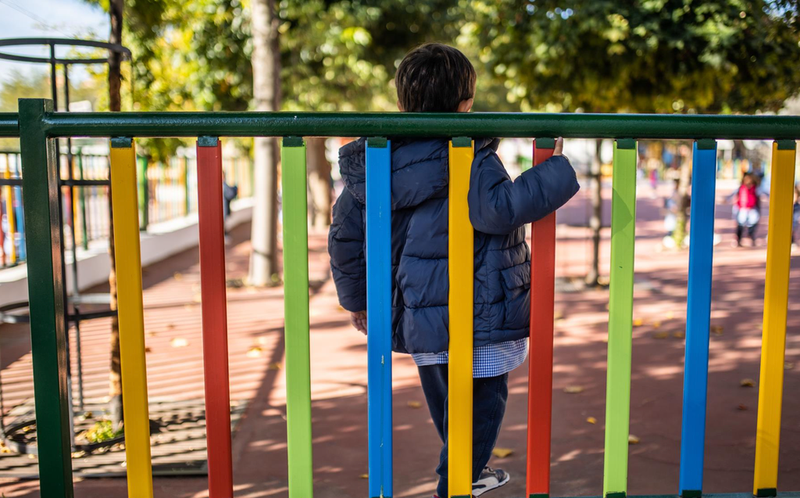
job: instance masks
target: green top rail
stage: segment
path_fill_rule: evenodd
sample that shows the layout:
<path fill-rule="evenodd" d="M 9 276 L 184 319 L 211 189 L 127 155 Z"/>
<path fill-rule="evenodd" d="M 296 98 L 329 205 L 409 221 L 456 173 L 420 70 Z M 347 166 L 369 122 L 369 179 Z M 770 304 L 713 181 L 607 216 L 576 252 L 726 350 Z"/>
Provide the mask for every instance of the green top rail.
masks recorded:
<path fill-rule="evenodd" d="M 18 115 L 15 113 L 0 113 L 0 137 L 19 137 Z"/>
<path fill-rule="evenodd" d="M 79 113 L 45 113 L 42 125 L 49 137 L 107 137 L 112 136 L 145 137 L 249 136 L 357 137 L 361 136 L 448 137 L 458 136 L 479 137 L 544 137 L 591 138 L 680 139 L 759 139 L 800 140 L 800 116 L 693 115 L 665 114 L 497 113 L 307 113 L 281 112 L 213 112 Z M 19 136 L 16 114 L 0 114 L 0 136 Z"/>

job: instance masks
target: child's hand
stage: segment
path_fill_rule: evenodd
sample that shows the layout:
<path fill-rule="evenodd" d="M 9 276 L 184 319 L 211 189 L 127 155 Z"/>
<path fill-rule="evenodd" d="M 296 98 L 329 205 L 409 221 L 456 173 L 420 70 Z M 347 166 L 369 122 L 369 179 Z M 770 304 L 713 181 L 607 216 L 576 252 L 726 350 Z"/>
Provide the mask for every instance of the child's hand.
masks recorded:
<path fill-rule="evenodd" d="M 561 156 L 563 153 L 563 138 L 560 137 L 556 139 L 555 144 L 554 150 L 552 155 L 555 156 Z"/>
<path fill-rule="evenodd" d="M 365 335 L 367 335 L 367 311 L 361 311 L 359 312 L 350 312 L 350 318 L 351 324 L 359 331 Z"/>

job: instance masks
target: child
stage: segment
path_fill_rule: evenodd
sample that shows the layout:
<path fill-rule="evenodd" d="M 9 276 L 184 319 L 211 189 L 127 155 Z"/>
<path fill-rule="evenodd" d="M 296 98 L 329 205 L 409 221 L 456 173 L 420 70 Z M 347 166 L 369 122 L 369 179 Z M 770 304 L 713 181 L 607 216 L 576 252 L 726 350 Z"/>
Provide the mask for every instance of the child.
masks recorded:
<path fill-rule="evenodd" d="M 234 185 L 229 185 L 226 180 L 224 172 L 222 181 L 223 185 L 223 224 L 226 222 L 231 213 L 231 204 L 238 194 L 238 186 Z M 224 229 L 224 241 L 226 245 L 230 244 L 231 240 L 228 234 L 226 226 Z"/>
<path fill-rule="evenodd" d="M 525 224 L 542 218 L 567 202 L 579 189 L 574 170 L 561 154 L 563 143 L 559 138 L 553 157 L 511 181 L 496 153 L 499 140 L 476 138 L 468 198 L 469 214 L 474 230 L 474 373 L 473 496 L 478 496 L 509 481 L 508 473 L 486 467 L 498 436 L 508 396 L 508 372 L 522 364 L 527 354 L 530 295 L 530 252 L 525 240 Z M 392 197 L 393 351 L 411 354 L 418 367 L 421 383 L 433 422 L 444 445 L 439 456 L 437 496 L 448 497 L 447 401 L 448 383 L 448 139 L 391 139 Z M 341 147 L 339 164 L 346 188 L 335 203 L 329 241 L 332 271 L 341 306 L 351 312 L 351 323 L 366 335 L 365 192 L 365 138 Z M 395 77 L 400 112 L 467 112 L 472 108 L 477 74 L 468 59 L 455 48 L 439 44 L 426 44 L 410 52 L 401 62 Z"/>
<path fill-rule="evenodd" d="M 756 230 L 760 217 L 760 195 L 765 193 L 759 189 L 756 178 L 753 174 L 748 172 L 743 175 L 740 187 L 728 197 L 729 200 L 734 199 L 733 216 L 737 223 L 736 242 L 736 247 L 741 247 L 745 228 L 752 242 L 752 246 L 756 246 Z"/>
<path fill-rule="evenodd" d="M 679 210 L 679 205 L 680 201 L 679 194 L 679 179 L 675 179 L 673 191 L 671 195 L 664 199 L 664 210 L 665 214 L 664 223 L 664 228 L 666 235 L 664 238 L 664 244 L 669 245 L 668 239 L 671 241 L 675 230 L 677 226 L 677 214 Z"/>

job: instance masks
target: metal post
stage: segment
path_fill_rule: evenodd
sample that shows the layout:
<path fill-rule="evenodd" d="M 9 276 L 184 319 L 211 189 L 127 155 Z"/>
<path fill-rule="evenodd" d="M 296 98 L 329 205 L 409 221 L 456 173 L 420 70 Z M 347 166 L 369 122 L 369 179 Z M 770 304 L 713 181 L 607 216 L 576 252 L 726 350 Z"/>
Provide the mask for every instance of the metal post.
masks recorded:
<path fill-rule="evenodd" d="M 68 187 L 69 197 L 67 217 L 70 234 L 70 243 L 73 260 L 72 269 L 73 282 L 72 289 L 73 308 L 74 312 L 73 319 L 75 329 L 77 373 L 78 377 L 78 409 L 83 413 L 84 407 L 81 342 L 80 321 L 81 321 L 79 304 L 80 298 L 77 251 L 77 246 L 75 224 L 75 187 L 71 182 Z M 74 180 L 72 144 L 71 138 L 67 138 L 67 163 L 68 177 L 70 181 Z M 68 112 L 70 101 L 69 94 L 69 88 L 68 65 L 64 63 L 64 85 L 65 107 Z"/>
<path fill-rule="evenodd" d="M 71 455 L 70 403 L 67 374 L 67 339 L 63 293 L 63 274 L 60 270 L 60 251 L 51 251 L 55 247 L 61 248 L 63 244 L 59 220 L 59 170 L 54 139 L 48 138 L 42 120 L 55 109 L 53 101 L 41 99 L 21 99 L 19 103 L 20 117 L 20 144 L 22 156 L 24 199 L 24 213 L 28 230 L 27 236 L 31 339 L 39 456 L 39 466 L 41 493 L 42 498 L 73 498 Z"/>

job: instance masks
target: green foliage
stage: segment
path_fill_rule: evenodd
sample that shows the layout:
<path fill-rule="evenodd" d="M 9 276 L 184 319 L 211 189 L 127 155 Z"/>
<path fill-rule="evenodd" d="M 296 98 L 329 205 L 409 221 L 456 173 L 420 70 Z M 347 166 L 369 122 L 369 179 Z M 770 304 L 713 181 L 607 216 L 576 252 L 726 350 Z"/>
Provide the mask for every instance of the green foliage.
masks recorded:
<path fill-rule="evenodd" d="M 509 101 L 521 103 L 523 109 L 547 109 L 556 111 L 619 112 L 748 112 L 776 110 L 800 88 L 800 51 L 796 2 L 768 2 L 752 0 L 701 1 L 693 0 L 628 0 L 623 2 L 607 0 L 480 0 L 471 2 L 474 8 L 467 31 L 473 43 L 481 46 L 480 58 L 490 72 L 506 86 Z"/>
<path fill-rule="evenodd" d="M 124 430 L 121 428 L 115 428 L 110 420 L 102 420 L 97 422 L 89 429 L 83 433 L 83 437 L 90 443 L 100 443 L 114 439 L 122 435 Z"/>
<path fill-rule="evenodd" d="M 24 73 L 13 69 L 0 88 L 0 112 L 18 112 L 18 98 L 51 98 L 52 94 L 49 71 L 43 70 Z M 86 81 L 75 87 L 75 82 L 70 79 L 70 102 L 89 100 L 94 104 L 96 101 L 97 91 L 92 81 Z M 63 92 L 59 93 L 59 108 L 64 111 L 64 103 Z M 63 67 L 59 65 L 57 69 L 59 77 L 63 74 Z"/>
<path fill-rule="evenodd" d="M 396 67 L 407 51 L 417 45 L 430 41 L 443 40 L 453 43 L 458 34 L 457 28 L 461 17 L 455 0 L 435 0 L 414 3 L 385 0 L 381 1 L 343 1 L 312 0 L 305 2 L 282 1 L 280 15 L 284 21 L 281 27 L 282 43 L 284 108 L 288 110 L 347 111 L 362 110 L 395 110 L 396 95 L 392 83 Z"/>

